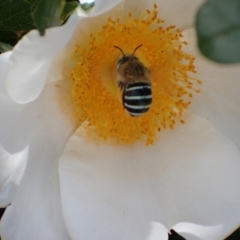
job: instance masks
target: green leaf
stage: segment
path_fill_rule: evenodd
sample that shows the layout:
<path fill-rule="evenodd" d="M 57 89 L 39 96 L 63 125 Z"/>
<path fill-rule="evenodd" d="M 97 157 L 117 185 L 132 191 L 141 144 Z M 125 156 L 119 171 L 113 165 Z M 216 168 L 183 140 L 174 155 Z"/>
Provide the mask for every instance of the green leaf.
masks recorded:
<path fill-rule="evenodd" d="M 66 2 L 66 3 L 63 10 L 61 17 L 61 22 L 64 22 L 73 12 L 79 5 L 79 3 L 77 2 Z"/>
<path fill-rule="evenodd" d="M 207 57 L 217 62 L 222 63 L 233 63 L 240 62 L 240 0 L 208 0 L 200 9 L 198 12 L 196 22 L 196 27 L 198 39 L 198 45 L 202 53 Z"/>
<path fill-rule="evenodd" d="M 187 240 L 184 238 L 172 229 L 171 228 L 169 236 L 169 240 Z"/>
<path fill-rule="evenodd" d="M 65 4 L 65 0 L 0 0 L 0 41 L 13 46 L 20 40 L 22 36 L 32 29 L 37 28 L 42 35 L 44 34 L 46 28 L 62 24 L 69 16 L 79 4 L 77 1 L 72 1 Z"/>
<path fill-rule="evenodd" d="M 240 238 L 240 229 L 238 228 L 237 230 L 233 232 L 230 236 L 225 239 L 226 240 L 239 240 Z"/>
<path fill-rule="evenodd" d="M 0 42 L 0 53 L 1 53 L 12 50 L 13 46 L 12 46 L 9 44 L 2 42 Z"/>
<path fill-rule="evenodd" d="M 13 0 L 15 1 L 9 0 L 0 0 L 0 41 L 14 46 L 23 35 L 34 27 L 34 26 L 31 14 L 36 5 L 37 0 Z"/>
<path fill-rule="evenodd" d="M 84 11 L 88 11 L 92 9 L 90 8 L 93 8 L 95 4 L 95 1 L 89 3 L 85 3 L 81 4 L 81 6 Z"/>
<path fill-rule="evenodd" d="M 41 0 L 37 6 L 33 14 L 33 17 L 35 25 L 39 31 L 41 35 L 44 35 L 45 33 L 46 28 L 60 25 L 61 21 L 61 16 L 65 3 L 65 1 L 63 0 Z"/>
<path fill-rule="evenodd" d="M 1 0 L 0 3 L 0 30 L 5 31 L 24 31 L 28 30 L 33 27 L 33 23 L 32 19 L 31 14 L 36 5 L 37 0 L 30 0 L 26 1 L 22 0 Z"/>
<path fill-rule="evenodd" d="M 19 38 L 19 36 L 16 32 L 8 31 L 0 31 L 0 41 L 7 43 L 11 45 L 15 45 L 17 42 Z"/>

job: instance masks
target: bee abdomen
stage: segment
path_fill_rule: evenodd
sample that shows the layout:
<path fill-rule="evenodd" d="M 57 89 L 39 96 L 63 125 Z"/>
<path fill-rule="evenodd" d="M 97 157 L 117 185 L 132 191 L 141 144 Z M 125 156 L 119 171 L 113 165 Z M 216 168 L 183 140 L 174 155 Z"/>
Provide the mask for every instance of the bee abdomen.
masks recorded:
<path fill-rule="evenodd" d="M 123 94 L 123 105 L 127 112 L 132 116 L 139 116 L 148 111 L 151 105 L 152 101 L 152 94 L 151 85 L 147 83 L 143 83 L 141 82 L 139 83 L 135 83 L 127 86 L 124 91 Z"/>

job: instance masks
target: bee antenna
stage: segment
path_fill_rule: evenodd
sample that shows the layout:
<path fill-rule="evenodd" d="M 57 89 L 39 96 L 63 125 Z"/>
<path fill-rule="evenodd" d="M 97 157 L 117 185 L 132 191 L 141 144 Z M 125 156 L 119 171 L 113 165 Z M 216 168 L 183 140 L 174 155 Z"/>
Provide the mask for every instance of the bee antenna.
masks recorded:
<path fill-rule="evenodd" d="M 125 56 L 124 52 L 123 51 L 120 47 L 114 45 L 114 47 L 118 49 L 122 52 L 123 56 Z"/>
<path fill-rule="evenodd" d="M 138 48 L 139 48 L 144 44 L 140 44 L 142 45 L 137 46 L 133 52 L 132 55 L 134 55 L 134 54 Z"/>

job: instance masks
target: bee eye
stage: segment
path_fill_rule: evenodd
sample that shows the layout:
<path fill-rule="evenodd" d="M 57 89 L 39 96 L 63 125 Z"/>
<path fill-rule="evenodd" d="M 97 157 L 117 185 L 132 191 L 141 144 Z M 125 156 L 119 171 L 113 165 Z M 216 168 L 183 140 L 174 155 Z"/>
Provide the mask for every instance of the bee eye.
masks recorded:
<path fill-rule="evenodd" d="M 122 57 L 117 60 L 117 65 L 122 64 L 123 60 L 122 58 L 124 57 Z"/>
<path fill-rule="evenodd" d="M 119 58 L 117 62 L 117 66 L 118 66 L 126 62 L 127 60 L 128 62 L 128 57 L 124 56 L 120 57 L 122 58 Z"/>

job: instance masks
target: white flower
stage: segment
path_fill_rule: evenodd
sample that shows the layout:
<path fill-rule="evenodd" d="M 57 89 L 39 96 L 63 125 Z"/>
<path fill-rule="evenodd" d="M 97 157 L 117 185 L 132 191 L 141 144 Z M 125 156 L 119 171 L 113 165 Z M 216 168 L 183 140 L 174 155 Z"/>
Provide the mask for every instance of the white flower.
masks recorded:
<path fill-rule="evenodd" d="M 167 239 L 168 231 L 172 228 L 188 239 L 220 240 L 227 236 L 240 225 L 240 165 L 239 142 L 240 130 L 238 123 L 240 119 L 239 102 L 239 66 L 224 66 L 215 64 L 201 57 L 197 50 L 192 27 L 196 10 L 203 1 L 177 0 L 157 0 L 160 16 L 168 26 L 174 24 L 183 31 L 184 37 L 189 43 L 185 51 L 197 57 L 195 62 L 198 72 L 197 78 L 202 80 L 201 93 L 194 96 L 190 110 L 183 115 L 186 124 L 176 124 L 175 129 L 160 131 L 153 145 L 146 147 L 144 141 L 125 145 L 97 142 L 85 137 L 85 130 L 75 117 L 75 108 L 71 95 L 71 82 L 68 75 L 73 63 L 70 56 L 76 43 L 84 44 L 84 40 L 91 32 L 96 33 L 106 22 L 109 16 L 113 18 L 125 17 L 129 11 L 136 17 L 152 7 L 155 1 L 129 1 L 97 0 L 95 9 L 88 17 L 81 13 L 75 13 L 64 26 L 47 30 L 46 36 L 40 37 L 37 31 L 32 31 L 25 36 L 12 51 L 0 56 L 0 117 L 0 207 L 8 206 L 0 224 L 0 232 L 3 240 L 66 240 L 71 239 L 82 240 L 144 240 Z"/>

